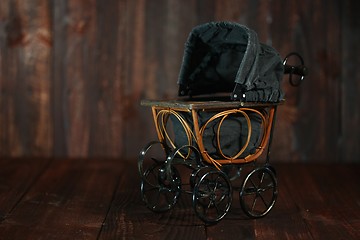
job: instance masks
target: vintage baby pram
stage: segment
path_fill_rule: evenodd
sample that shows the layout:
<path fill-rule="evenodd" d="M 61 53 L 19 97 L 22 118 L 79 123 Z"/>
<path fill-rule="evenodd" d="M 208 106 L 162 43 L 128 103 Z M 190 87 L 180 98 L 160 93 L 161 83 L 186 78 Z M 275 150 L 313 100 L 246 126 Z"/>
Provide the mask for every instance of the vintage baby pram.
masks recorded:
<path fill-rule="evenodd" d="M 229 210 L 233 199 L 233 192 L 237 191 L 242 209 L 248 216 L 256 218 L 265 216 L 274 206 L 278 194 L 275 169 L 268 162 L 277 106 L 284 101 L 284 95 L 281 89 L 281 81 L 284 73 L 288 73 L 291 83 L 296 86 L 294 73 L 300 83 L 306 74 L 306 69 L 300 56 L 295 53 L 288 55 L 283 61 L 273 48 L 259 42 L 254 31 L 240 24 L 228 22 L 212 22 L 196 26 L 190 34 L 186 44 L 178 81 L 179 87 L 179 98 L 172 100 L 142 100 L 141 105 L 151 107 L 158 140 L 152 141 L 141 150 L 138 161 L 138 168 L 141 179 L 141 193 L 142 199 L 148 208 L 155 212 L 162 212 L 171 209 L 177 202 L 181 193 L 189 193 L 192 197 L 193 208 L 198 217 L 206 223 L 212 224 L 221 220 Z M 291 66 L 287 64 L 287 58 L 294 55 L 302 61 L 299 65 Z M 184 176 L 179 169 L 182 165 L 189 170 L 188 183 L 184 183 Z M 266 148 L 267 152 L 265 161 L 258 160 Z M 234 182 L 240 182 L 236 187 Z"/>

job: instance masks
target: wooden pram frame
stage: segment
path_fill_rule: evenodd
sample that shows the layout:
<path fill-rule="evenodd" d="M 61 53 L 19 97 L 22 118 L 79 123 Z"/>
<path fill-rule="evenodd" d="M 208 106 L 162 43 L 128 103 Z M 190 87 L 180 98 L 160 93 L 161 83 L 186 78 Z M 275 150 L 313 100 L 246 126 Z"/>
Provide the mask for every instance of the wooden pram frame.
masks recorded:
<path fill-rule="evenodd" d="M 142 198 L 148 208 L 155 212 L 163 212 L 172 208 L 176 203 L 182 191 L 181 177 L 175 165 L 184 165 L 191 169 L 190 182 L 191 191 L 184 191 L 192 195 L 194 209 L 199 218 L 208 224 L 214 224 L 221 220 L 229 210 L 231 205 L 233 188 L 231 181 L 236 180 L 240 175 L 241 169 L 248 163 L 254 163 L 253 170 L 246 174 L 241 186 L 235 189 L 239 191 L 241 207 L 250 218 L 257 218 L 265 216 L 274 206 L 277 196 L 277 183 L 275 170 L 269 164 L 270 149 L 277 107 L 281 103 L 257 103 L 233 101 L 191 100 L 143 100 L 140 105 L 151 107 L 156 130 L 158 137 L 158 141 L 152 141 L 140 152 L 138 164 L 139 172 L 142 179 L 141 184 L 141 190 Z M 228 156 L 221 151 L 220 134 L 221 124 L 232 114 L 236 114 L 246 119 L 247 127 L 247 140 L 238 152 L 232 156 Z M 174 115 L 182 126 L 189 142 L 183 146 L 177 146 L 167 130 L 170 115 Z M 203 139 L 205 128 L 214 121 L 218 121 L 216 135 L 217 151 L 221 156 L 213 157 L 207 151 Z M 251 122 L 248 113 L 254 113 L 259 115 L 261 119 L 261 127 L 262 131 L 256 145 L 256 151 L 243 154 L 249 143 L 252 132 Z M 153 163 L 149 168 L 144 169 L 144 164 L 145 155 L 149 155 L 149 149 L 156 145 L 160 145 L 166 157 L 162 159 L 150 158 Z M 200 123 L 199 113 L 203 111 L 210 111 L 214 114 L 204 123 Z M 255 164 L 255 162 L 267 147 L 267 154 L 265 164 Z M 231 177 L 226 172 L 226 166 L 238 168 L 237 173 Z M 188 113 L 189 119 L 182 117 L 181 113 Z"/>
<path fill-rule="evenodd" d="M 213 165 L 218 169 L 225 164 L 242 164 L 251 162 L 257 160 L 262 155 L 263 151 L 267 148 L 266 162 L 269 162 L 270 149 L 277 107 L 281 103 L 259 103 L 231 101 L 211 101 L 177 100 L 163 100 L 159 101 L 153 100 L 143 100 L 140 105 L 151 107 L 156 130 L 159 141 L 163 143 L 168 142 L 171 148 L 176 149 L 177 147 L 169 135 L 166 128 L 166 123 L 170 114 L 174 115 L 182 125 L 188 138 L 188 145 L 194 145 L 193 140 L 195 140 L 195 145 L 199 151 L 203 160 L 208 163 Z M 246 120 L 248 127 L 247 141 L 235 155 L 228 156 L 222 152 L 220 141 L 220 129 L 223 122 L 228 116 L 236 113 L 241 114 Z M 249 154 L 244 157 L 240 157 L 248 146 L 252 132 L 252 128 L 250 120 L 248 116 L 247 112 L 256 113 L 262 118 L 262 125 L 263 132 L 260 143 L 255 152 Z M 208 124 L 221 117 L 217 133 L 217 148 L 222 158 L 215 158 L 209 155 L 204 145 L 203 138 L 204 130 Z M 217 113 L 205 123 L 202 126 L 199 121 L 199 111 L 215 111 Z M 186 120 L 182 118 L 179 112 L 186 112 L 191 114 L 193 127 L 190 127 Z M 186 160 L 189 154 L 186 156 L 181 156 Z"/>

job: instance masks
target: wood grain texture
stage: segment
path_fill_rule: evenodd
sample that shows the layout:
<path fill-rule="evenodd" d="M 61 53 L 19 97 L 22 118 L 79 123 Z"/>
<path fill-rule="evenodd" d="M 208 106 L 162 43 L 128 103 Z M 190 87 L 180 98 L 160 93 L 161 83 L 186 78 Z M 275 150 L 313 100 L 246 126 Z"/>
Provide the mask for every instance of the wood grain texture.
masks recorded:
<path fill-rule="evenodd" d="M 24 195 L 16 205 L 9 215 L 5 217 L 1 223 L 1 227 L 2 239 L 39 239 L 43 238 L 54 239 L 96 239 L 103 223 L 104 217 L 107 213 L 109 205 L 113 198 L 114 191 L 121 175 L 121 171 L 126 171 L 115 167 L 114 161 L 100 161 L 100 165 L 95 161 L 80 159 L 70 159 L 70 166 L 67 161 L 61 160 L 53 160 L 47 167 L 35 180 L 30 182 L 27 190 Z M 14 180 L 4 186 L 15 186 L 21 183 L 21 178 L 16 182 Z M 25 172 L 27 165 L 22 161 L 23 166 L 16 164 L 22 172 Z M 33 170 L 41 169 L 41 165 L 35 164 Z"/>
<path fill-rule="evenodd" d="M 185 42 L 191 29 L 198 24 L 211 21 L 235 21 L 248 26 L 257 32 L 260 40 L 275 47 L 284 58 L 289 52 L 296 51 L 303 56 L 310 74 L 300 88 L 290 87 L 285 77 L 283 87 L 286 92 L 286 104 L 279 109 L 275 131 L 272 153 L 274 161 L 358 161 L 360 152 L 357 146 L 360 141 L 359 114 L 359 74 L 356 68 L 359 61 L 359 21 L 356 15 L 360 8 L 358 1 L 352 0 L 340 1 L 288 1 L 282 0 L 266 1 L 236 0 L 222 1 L 185 0 L 180 2 L 171 0 L 147 1 L 143 0 L 75 1 L 53 1 L 39 0 L 28 2 L 12 0 L 5 0 L 0 2 L 0 157 L 32 156 L 47 157 L 133 157 L 149 141 L 156 137 L 150 111 L 139 104 L 142 99 L 160 99 L 177 96 L 177 77 L 181 64 Z"/>
<path fill-rule="evenodd" d="M 360 114 L 358 108 L 360 100 L 359 96 L 360 86 L 359 82 L 360 74 L 358 68 L 360 61 L 359 55 L 360 51 L 359 43 L 360 39 L 359 28 L 360 30 L 360 21 L 356 14 L 360 11 L 360 3 L 355 1 L 343 1 L 341 7 L 342 11 L 340 15 L 345 16 L 341 22 L 341 33 L 340 31 L 342 41 L 341 44 L 342 51 L 341 58 L 341 86 L 342 84 L 341 93 L 341 105 L 340 109 L 341 113 L 340 132 L 340 136 L 338 139 L 342 156 L 346 161 L 355 161 L 360 154 L 360 150 L 358 147 L 352 146 L 352 143 L 360 143 L 360 128 L 358 127 L 360 120 Z"/>
<path fill-rule="evenodd" d="M 0 106 L 1 112 L 0 116 L 1 122 L 0 129 L 1 140 L 0 155 L 9 156 L 23 156 L 29 153 L 33 156 L 41 156 L 45 157 L 51 155 L 53 145 L 50 139 L 52 135 L 52 124 L 50 110 L 51 83 L 50 79 L 51 69 L 50 61 L 51 55 L 52 39 L 50 27 L 49 7 L 46 1 L 33 1 L 34 5 L 19 1 L 5 1 L 1 3 L 1 21 L 6 24 L 2 24 L 1 57 L 1 79 L 0 83 L 1 95 Z"/>
<path fill-rule="evenodd" d="M 354 240 L 360 238 L 360 209 L 358 200 L 360 195 L 359 182 L 359 164 L 346 164 L 282 163 L 274 164 L 277 173 L 278 189 L 279 194 L 275 206 L 268 215 L 259 219 L 249 219 L 240 208 L 239 193 L 234 187 L 231 209 L 221 221 L 214 225 L 205 225 L 196 215 L 192 206 L 192 194 L 182 193 L 178 202 L 171 210 L 163 213 L 154 213 L 145 207 L 140 195 L 140 178 L 137 173 L 136 160 L 123 159 L 119 160 L 102 158 L 84 159 L 23 159 L 1 158 L 0 163 L 0 231 L 2 240 L 31 239 L 183 239 L 308 239 L 345 239 Z M 182 174 L 183 189 L 188 189 L 186 175 Z M 237 185 L 236 181 L 232 183 L 233 187 Z M 177 169 L 182 173 L 182 168 Z"/>
<path fill-rule="evenodd" d="M 45 159 L 43 158 L 38 160 L 26 159 L 12 159 L 11 164 L 2 165 L 0 172 L 1 178 L 0 187 L 1 191 L 0 206 L 0 223 L 7 217 L 12 214 L 12 212 L 20 201 L 22 201 L 24 196 L 25 196 L 31 187 L 38 179 L 41 175 L 48 167 L 52 159 Z"/>

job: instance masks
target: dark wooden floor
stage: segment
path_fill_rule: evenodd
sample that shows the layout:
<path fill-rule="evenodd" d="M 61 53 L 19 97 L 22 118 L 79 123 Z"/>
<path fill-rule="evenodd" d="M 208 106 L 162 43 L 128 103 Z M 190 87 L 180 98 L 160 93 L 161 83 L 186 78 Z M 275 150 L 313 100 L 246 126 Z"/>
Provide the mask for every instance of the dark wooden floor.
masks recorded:
<path fill-rule="evenodd" d="M 155 214 L 145 208 L 140 199 L 139 182 L 136 166 L 136 160 L 130 161 L 102 159 L 0 159 L 0 239 L 162 239 L 307 239 L 360 239 L 360 165 L 314 164 L 276 164 L 279 187 L 279 198 L 274 208 L 265 218 L 254 220 L 248 219 L 241 210 L 239 202 L 233 201 L 231 210 L 221 222 L 213 226 L 205 226 L 196 216 L 192 209 L 190 195 L 183 195 L 178 204 L 171 211 L 161 214 Z"/>

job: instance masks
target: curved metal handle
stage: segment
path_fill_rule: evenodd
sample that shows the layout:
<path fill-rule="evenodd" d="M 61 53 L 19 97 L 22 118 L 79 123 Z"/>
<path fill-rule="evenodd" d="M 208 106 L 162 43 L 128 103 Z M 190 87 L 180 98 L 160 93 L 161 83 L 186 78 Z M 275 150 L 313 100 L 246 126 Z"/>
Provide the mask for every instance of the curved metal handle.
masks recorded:
<path fill-rule="evenodd" d="M 290 52 L 285 58 L 283 62 L 284 68 L 284 74 L 289 74 L 289 81 L 292 86 L 297 86 L 301 84 L 301 82 L 306 78 L 304 77 L 308 75 L 308 68 L 304 65 L 304 61 L 300 54 L 299 54 L 295 52 Z M 301 64 L 295 66 L 287 64 L 288 59 L 292 56 L 296 56 L 299 59 Z M 295 82 L 292 77 L 293 74 L 300 76 L 300 81 Z"/>

